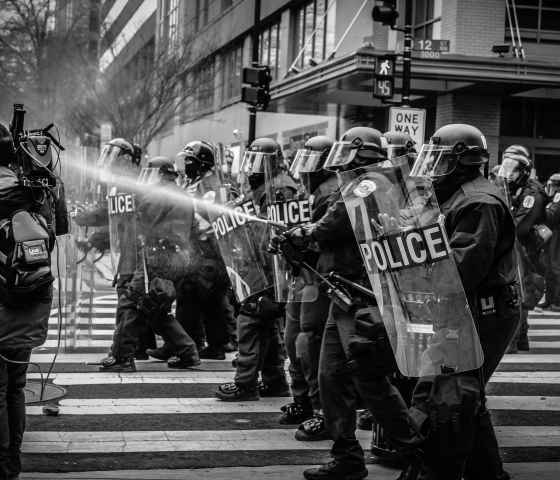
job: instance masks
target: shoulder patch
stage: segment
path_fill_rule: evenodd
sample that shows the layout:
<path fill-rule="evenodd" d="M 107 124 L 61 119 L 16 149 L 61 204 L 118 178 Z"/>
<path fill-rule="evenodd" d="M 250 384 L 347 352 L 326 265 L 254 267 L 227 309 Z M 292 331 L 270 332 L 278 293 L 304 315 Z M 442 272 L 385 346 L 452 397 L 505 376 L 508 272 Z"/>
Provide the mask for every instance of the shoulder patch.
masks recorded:
<path fill-rule="evenodd" d="M 535 202 L 535 200 L 534 196 L 530 195 L 527 195 L 524 199 L 522 204 L 524 208 L 532 208 Z"/>
<path fill-rule="evenodd" d="M 559 192 L 555 194 L 553 198 L 553 202 L 556 203 L 560 202 L 560 192 Z"/>

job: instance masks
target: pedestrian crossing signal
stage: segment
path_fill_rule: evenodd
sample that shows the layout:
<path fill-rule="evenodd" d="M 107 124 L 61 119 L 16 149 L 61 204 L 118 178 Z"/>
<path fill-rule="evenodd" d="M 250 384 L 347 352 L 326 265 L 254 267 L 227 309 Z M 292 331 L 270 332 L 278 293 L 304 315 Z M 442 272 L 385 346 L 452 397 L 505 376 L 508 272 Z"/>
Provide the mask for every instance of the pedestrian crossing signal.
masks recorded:
<path fill-rule="evenodd" d="M 384 56 L 378 57 L 375 66 L 373 96 L 384 100 L 391 99 L 394 94 L 394 83 L 395 61 L 395 55 L 386 55 Z"/>
<path fill-rule="evenodd" d="M 242 87 L 242 101 L 261 110 L 266 110 L 270 99 L 269 91 L 271 78 L 270 67 L 257 65 L 252 67 L 243 67 L 242 76 L 243 83 L 248 84 Z"/>

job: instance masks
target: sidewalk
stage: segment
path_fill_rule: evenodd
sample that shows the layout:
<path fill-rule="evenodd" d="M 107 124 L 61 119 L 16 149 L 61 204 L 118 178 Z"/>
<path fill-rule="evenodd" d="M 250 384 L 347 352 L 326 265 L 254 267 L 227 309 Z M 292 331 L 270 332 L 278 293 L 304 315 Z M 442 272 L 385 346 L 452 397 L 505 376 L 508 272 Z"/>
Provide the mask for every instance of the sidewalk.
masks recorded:
<path fill-rule="evenodd" d="M 270 480 L 303 479 L 302 473 L 306 466 L 270 466 L 268 467 L 237 467 L 206 469 L 174 470 L 138 470 L 66 473 L 26 473 L 21 476 L 21 480 L 117 480 L 123 479 L 130 480 L 259 480 Z M 557 480 L 560 476 L 560 463 L 518 463 L 506 464 L 506 469 L 512 476 L 512 480 Z M 371 480 L 396 480 L 399 472 L 375 465 L 368 465 Z"/>

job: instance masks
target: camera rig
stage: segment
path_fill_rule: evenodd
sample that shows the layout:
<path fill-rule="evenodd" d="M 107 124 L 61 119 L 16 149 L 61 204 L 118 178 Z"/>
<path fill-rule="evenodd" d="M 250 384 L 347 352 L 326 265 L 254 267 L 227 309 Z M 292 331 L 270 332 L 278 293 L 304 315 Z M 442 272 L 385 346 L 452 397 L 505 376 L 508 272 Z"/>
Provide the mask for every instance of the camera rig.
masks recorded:
<path fill-rule="evenodd" d="M 64 151 L 64 147 L 59 142 L 49 131 L 55 126 L 51 123 L 47 127 L 40 129 L 24 130 L 25 109 L 23 104 L 14 104 L 12 120 L 10 126 L 10 132 L 12 136 L 14 144 L 16 164 L 15 165 L 19 179 L 23 186 L 34 188 L 44 188 L 56 186 L 56 178 L 54 171 L 52 149 L 53 145 L 60 151 Z"/>

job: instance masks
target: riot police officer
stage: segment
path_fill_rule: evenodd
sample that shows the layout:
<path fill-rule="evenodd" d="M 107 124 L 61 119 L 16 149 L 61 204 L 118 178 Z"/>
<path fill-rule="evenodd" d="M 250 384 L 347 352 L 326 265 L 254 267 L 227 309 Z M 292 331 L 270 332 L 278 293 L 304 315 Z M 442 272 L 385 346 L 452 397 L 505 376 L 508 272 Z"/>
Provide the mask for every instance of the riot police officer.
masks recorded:
<path fill-rule="evenodd" d="M 503 468 L 495 435 L 485 401 L 484 388 L 500 361 L 519 323 L 519 302 L 515 266 L 515 226 L 506 202 L 501 192 L 481 175 L 480 168 L 487 162 L 489 156 L 485 138 L 478 128 L 463 124 L 452 124 L 439 128 L 423 148 L 410 177 L 431 177 L 436 197 L 445 218 L 445 227 L 451 249 L 478 332 L 484 355 L 484 362 L 480 370 L 457 374 L 437 375 L 433 378 L 421 378 L 414 392 L 411 412 L 417 418 L 430 419 L 420 428 L 428 433 L 424 459 L 427 479 L 504 479 L 508 477 Z M 456 401 L 437 388 L 444 382 L 455 382 L 458 387 L 460 401 Z M 457 418 L 449 412 L 457 410 Z M 458 419 L 453 427 L 451 418 Z"/>
<path fill-rule="evenodd" d="M 284 314 L 284 305 L 275 301 L 271 286 L 264 291 L 256 298 L 252 298 L 242 303 L 237 320 L 239 352 L 235 363 L 236 369 L 234 381 L 220 386 L 216 393 L 217 397 L 225 401 L 257 400 L 262 396 L 283 396 L 289 393 L 284 371 L 285 358 L 281 342 L 280 333 L 281 321 Z M 241 189 L 245 198 L 250 197 L 262 216 L 266 205 L 265 178 L 265 161 L 274 172 L 275 184 L 281 193 L 289 198 L 295 195 L 296 185 L 283 168 L 283 155 L 280 147 L 274 140 L 267 138 L 259 138 L 253 141 L 245 153 L 241 167 L 242 183 Z M 268 235 L 265 227 L 254 224 L 254 236 L 261 242 L 258 248 L 267 268 L 271 269 L 268 247 Z M 262 377 L 262 384 L 258 383 L 259 371 Z"/>
<path fill-rule="evenodd" d="M 313 301 L 307 302 L 289 302 L 286 308 L 286 324 L 284 340 L 290 363 L 289 369 L 293 402 L 282 407 L 281 424 L 300 424 L 296 433 L 296 439 L 303 441 L 324 440 L 330 436 L 324 425 L 318 379 L 321 340 L 330 302 L 329 298 L 317 279 L 311 277 L 309 284 L 305 286 L 302 295 L 309 294 Z M 312 200 L 311 222 L 315 221 L 322 217 L 328 207 L 331 198 L 338 186 L 335 174 L 322 168 L 334 143 L 328 136 L 316 136 L 308 139 L 302 148 L 297 151 L 290 169 L 293 177 L 299 179 Z M 306 262 L 316 268 L 317 254 L 310 254 Z"/>
<path fill-rule="evenodd" d="M 191 237 L 193 260 L 178 292 L 177 305 L 177 318 L 199 347 L 200 359 L 225 360 L 225 347 L 229 340 L 228 325 L 234 322 L 233 308 L 230 302 L 228 289 L 230 282 L 213 235 L 207 212 L 202 205 L 195 214 L 195 220 Z M 215 169 L 216 163 L 213 144 L 196 140 L 187 144 L 177 157 L 176 162 L 188 181 L 188 190 L 198 198 L 202 198 L 206 195 L 213 196 L 219 193 L 222 183 Z M 208 346 L 204 347 L 205 338 Z"/>
<path fill-rule="evenodd" d="M 411 169 L 417 157 L 416 144 L 412 137 L 408 134 L 402 132 L 386 131 L 382 137 L 382 143 L 383 149 L 388 159 L 398 158 L 406 156 L 408 157 L 408 164 Z"/>
<path fill-rule="evenodd" d="M 560 174 L 556 173 L 549 178 L 546 185 L 545 190 L 548 202 L 545 212 L 547 225 L 552 231 L 552 235 L 546 248 L 545 275 L 546 286 L 544 303 L 537 305 L 542 308 L 548 308 L 553 311 L 560 311 Z"/>
<path fill-rule="evenodd" d="M 510 353 L 514 353 L 518 350 L 529 350 L 528 331 L 528 312 L 536 306 L 544 291 L 544 280 L 542 276 L 543 272 L 539 265 L 539 257 L 542 244 L 536 226 L 544 222 L 545 216 L 546 196 L 542 185 L 536 179 L 530 178 L 531 171 L 533 167 L 529 152 L 525 147 L 518 145 L 511 145 L 504 151 L 500 175 L 504 177 L 508 187 L 512 212 L 516 226 L 518 243 L 518 256 L 521 260 L 523 288 L 523 307 L 521 323 L 517 337 L 511 346 Z"/>
<path fill-rule="evenodd" d="M 135 215 L 138 225 L 132 229 L 137 235 L 128 239 L 128 244 L 124 245 L 125 250 L 134 252 L 131 261 L 134 265 L 132 276 L 119 300 L 121 317 L 115 336 L 119 339 L 118 352 L 114 363 L 102 365 L 101 370 L 115 370 L 115 365 L 132 370 L 136 370 L 132 354 L 144 321 L 170 345 L 177 357 L 167 363 L 170 368 L 187 368 L 200 364 L 196 345 L 170 312 L 179 285 L 187 271 L 190 260 L 189 251 L 189 233 L 192 226 L 194 211 L 192 204 L 187 200 L 184 191 L 175 183 L 177 176 L 172 161 L 164 157 L 159 157 L 149 162 L 147 167 L 142 170 L 139 177 L 139 190 Z"/>
<path fill-rule="evenodd" d="M 309 480 L 332 479 L 357 479 L 367 476 L 362 449 L 355 436 L 356 420 L 357 393 L 394 441 L 402 445 L 415 445 L 418 440 L 405 403 L 398 391 L 390 382 L 385 373 L 367 371 L 361 367 L 356 370 L 349 369 L 349 344 L 356 331 L 354 312 L 345 310 L 333 299 L 331 303 L 322 342 L 319 369 L 319 384 L 326 426 L 334 443 L 331 452 L 334 460 L 320 467 L 306 470 L 303 475 Z M 290 239 L 317 243 L 320 251 L 316 267 L 322 271 L 332 271 L 352 281 L 363 283 L 367 277 L 341 192 L 337 191 L 336 195 L 326 212 L 320 219 L 302 228 L 296 228 L 286 234 Z M 347 131 L 333 147 L 324 167 L 349 170 L 386 161 L 381 142 L 382 133 L 373 128 L 355 127 Z"/>

